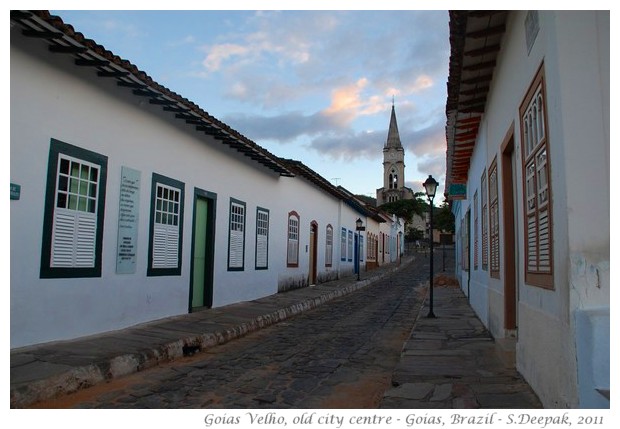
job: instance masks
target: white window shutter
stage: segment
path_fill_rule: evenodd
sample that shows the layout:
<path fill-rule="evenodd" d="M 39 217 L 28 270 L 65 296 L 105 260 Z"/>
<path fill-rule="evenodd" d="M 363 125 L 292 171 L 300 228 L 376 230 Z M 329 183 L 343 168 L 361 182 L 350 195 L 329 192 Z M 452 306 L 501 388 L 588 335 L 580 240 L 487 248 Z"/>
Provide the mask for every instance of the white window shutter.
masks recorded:
<path fill-rule="evenodd" d="M 229 260 L 229 268 L 243 268 L 243 249 L 244 231 L 239 231 L 231 230 L 230 233 Z"/>
<path fill-rule="evenodd" d="M 256 253 L 257 251 L 256 258 L 256 263 L 257 267 L 267 267 L 267 247 L 268 241 L 266 235 L 257 235 Z"/>
<path fill-rule="evenodd" d="M 96 241 L 97 219 L 96 214 L 66 210 L 58 208 L 54 212 L 54 217 L 52 238 L 51 267 L 68 267 L 91 268 L 95 266 L 95 247 Z"/>
<path fill-rule="evenodd" d="M 152 264 L 153 268 L 178 268 L 178 256 L 179 230 L 178 226 L 161 224 L 155 223 L 153 235 L 153 257 Z"/>
<path fill-rule="evenodd" d="M 77 233 L 75 257 L 75 267 L 95 267 L 95 248 L 97 225 L 96 216 L 93 216 L 87 213 L 80 212 L 77 216 Z"/>

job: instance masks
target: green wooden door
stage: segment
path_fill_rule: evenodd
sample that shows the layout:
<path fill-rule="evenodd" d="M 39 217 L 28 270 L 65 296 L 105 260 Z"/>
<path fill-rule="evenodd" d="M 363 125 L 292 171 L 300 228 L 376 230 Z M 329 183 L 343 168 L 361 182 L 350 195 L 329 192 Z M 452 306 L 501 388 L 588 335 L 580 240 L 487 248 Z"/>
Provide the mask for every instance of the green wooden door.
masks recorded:
<path fill-rule="evenodd" d="M 209 220 L 208 200 L 203 198 L 197 198 L 195 205 L 194 235 L 193 239 L 194 245 L 193 251 L 192 294 L 192 308 L 198 308 L 208 305 L 205 301 L 205 292 L 209 286 L 208 283 L 208 275 L 207 271 L 208 267 L 207 253 L 208 249 L 208 218 Z"/>

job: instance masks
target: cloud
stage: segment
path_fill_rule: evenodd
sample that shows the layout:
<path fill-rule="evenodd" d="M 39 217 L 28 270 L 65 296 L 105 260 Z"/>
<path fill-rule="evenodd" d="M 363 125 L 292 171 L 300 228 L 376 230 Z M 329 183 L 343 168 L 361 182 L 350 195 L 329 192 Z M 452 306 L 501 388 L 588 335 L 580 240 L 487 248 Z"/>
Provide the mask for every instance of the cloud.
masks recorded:
<path fill-rule="evenodd" d="M 287 11 L 256 13 L 234 32 L 220 36 L 221 43 L 205 47 L 204 68 L 209 73 L 218 73 L 228 82 L 223 91 L 240 82 L 245 83 L 249 91 L 243 93 L 242 101 L 259 103 L 263 106 L 275 106 L 277 102 L 286 103 L 290 98 L 277 98 L 270 94 L 283 87 L 305 94 L 311 94 L 313 90 L 329 91 L 350 81 L 350 75 L 360 69 L 375 94 L 385 96 L 414 94 L 436 84 L 435 73 L 446 71 L 449 45 L 443 32 L 428 30 L 440 24 L 447 26 L 446 12 L 393 11 Z M 273 76 L 281 75 L 285 68 L 289 69 L 284 86 Z M 252 85 L 256 82 L 269 81 L 270 85 Z M 437 60 L 443 50 L 447 59 Z"/>
<path fill-rule="evenodd" d="M 221 90 L 230 101 L 241 101 L 247 106 L 246 113 L 229 113 L 223 120 L 257 142 L 268 140 L 285 144 L 294 142 L 333 159 L 380 159 L 382 147 L 386 140 L 391 104 L 394 95 L 401 140 L 408 154 L 425 162 L 424 168 L 439 171 L 438 166 L 445 163 L 445 85 L 449 54 L 449 41 L 447 37 L 447 12 L 391 11 L 267 12 L 255 14 L 234 33 L 222 36 L 219 43 L 208 47 L 203 64 L 205 71 L 222 79 Z M 436 30 L 444 25 L 444 31 Z"/>
<path fill-rule="evenodd" d="M 250 20 L 256 30 L 245 33 L 236 32 L 222 38 L 227 39 L 234 39 L 238 42 L 226 42 L 204 46 L 203 50 L 207 53 L 202 63 L 208 72 L 229 71 L 227 67 L 238 68 L 239 61 L 243 62 L 248 58 L 252 58 L 252 63 L 248 65 L 256 70 L 256 64 L 281 66 L 280 67 L 305 63 L 311 59 L 311 49 L 314 39 L 307 30 L 310 24 L 299 20 L 296 14 L 293 20 L 298 27 L 292 26 L 288 19 L 281 19 L 281 14 L 257 13 Z"/>
<path fill-rule="evenodd" d="M 168 47 L 177 48 L 181 46 L 193 44 L 197 41 L 196 40 L 195 36 L 191 35 L 187 35 L 181 39 L 169 42 L 165 45 Z"/>
<path fill-rule="evenodd" d="M 430 156 L 445 155 L 446 150 L 445 127 L 445 123 L 439 121 L 429 126 L 415 131 L 405 127 L 402 132 L 399 130 L 401 141 L 405 150 L 412 152 L 416 156 L 432 155 Z"/>
<path fill-rule="evenodd" d="M 272 140 L 284 144 L 292 142 L 303 136 L 312 137 L 308 147 L 333 159 L 345 159 L 350 160 L 362 158 L 377 159 L 381 157 L 381 149 L 385 143 L 388 131 L 388 116 L 382 113 L 381 118 L 386 122 L 379 130 L 355 131 L 351 125 L 352 117 L 358 114 L 364 109 L 370 109 L 374 101 L 362 101 L 354 89 L 364 85 L 359 80 L 356 85 L 352 85 L 348 91 L 344 89 L 334 98 L 338 100 L 331 105 L 329 111 L 321 111 L 311 114 L 306 114 L 301 111 L 292 111 L 270 116 L 261 115 L 237 114 L 227 116 L 222 120 L 253 140 Z M 424 157 L 442 158 L 445 164 L 445 124 L 443 116 L 435 116 L 433 122 L 422 128 L 413 128 L 423 122 L 424 116 L 417 115 L 413 108 L 404 108 L 397 112 L 401 142 L 406 151 L 417 159 Z M 381 106 L 382 112 L 389 112 L 390 104 L 376 102 L 377 106 Z M 410 114 L 403 115 L 406 120 L 401 121 L 400 113 Z"/>
<path fill-rule="evenodd" d="M 250 51 L 250 47 L 232 44 L 228 43 L 229 44 L 221 44 L 208 48 L 208 52 L 206 57 L 203 61 L 203 64 L 207 71 L 211 72 L 218 71 L 221 67 L 223 62 L 232 57 L 239 56 L 246 56 Z"/>
<path fill-rule="evenodd" d="M 332 117 L 334 121 L 343 127 L 350 126 L 352 122 L 361 116 L 367 116 L 386 111 L 390 106 L 388 100 L 384 97 L 380 95 L 368 95 L 364 94 L 364 90 L 369 84 L 368 78 L 360 78 L 355 83 L 335 88 L 331 94 L 331 102 L 330 106 L 322 111 L 321 114 Z"/>
<path fill-rule="evenodd" d="M 289 112 L 276 116 L 268 116 L 241 114 L 231 115 L 223 118 L 224 122 L 232 126 L 232 127 L 253 140 L 273 140 L 282 143 L 290 142 L 303 135 L 310 136 L 331 132 L 337 126 L 330 117 L 320 114 L 306 115 L 298 111 L 293 112 Z"/>
<path fill-rule="evenodd" d="M 377 133 L 373 132 L 353 132 L 333 134 L 323 134 L 312 140 L 310 144 L 310 148 L 335 160 L 342 160 L 351 161 L 362 158 L 371 160 L 380 159 L 382 155 L 383 142 L 384 138 Z"/>

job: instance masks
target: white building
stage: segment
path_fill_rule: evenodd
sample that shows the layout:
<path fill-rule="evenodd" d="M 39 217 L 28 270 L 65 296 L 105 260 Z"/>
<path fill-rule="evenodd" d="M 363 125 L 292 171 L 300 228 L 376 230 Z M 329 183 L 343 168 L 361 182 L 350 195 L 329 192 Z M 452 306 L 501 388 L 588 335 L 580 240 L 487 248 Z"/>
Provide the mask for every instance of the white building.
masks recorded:
<path fill-rule="evenodd" d="M 11 348 L 88 335 L 193 311 L 253 299 L 355 273 L 356 219 L 373 215 L 333 187 L 322 186 L 323 180 L 304 173 L 301 163 L 280 159 L 210 115 L 188 100 L 158 84 L 131 63 L 112 54 L 45 11 L 11 11 L 11 71 L 10 114 Z"/>
<path fill-rule="evenodd" d="M 450 13 L 450 36 L 452 48 L 447 105 L 447 191 L 457 221 L 457 275 L 474 309 L 502 347 L 514 345 L 517 367 L 548 408 L 586 408 L 609 407 L 610 218 L 609 134 L 610 128 L 610 30 L 609 11 L 518 11 L 514 12 L 460 11 Z"/>

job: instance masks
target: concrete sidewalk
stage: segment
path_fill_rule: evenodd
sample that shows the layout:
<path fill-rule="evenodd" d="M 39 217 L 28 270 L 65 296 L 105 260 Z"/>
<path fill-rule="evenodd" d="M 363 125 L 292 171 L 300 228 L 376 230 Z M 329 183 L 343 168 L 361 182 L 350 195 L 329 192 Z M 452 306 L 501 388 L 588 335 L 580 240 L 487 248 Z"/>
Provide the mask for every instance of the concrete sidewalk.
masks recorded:
<path fill-rule="evenodd" d="M 501 358 L 507 354 L 501 343 L 496 342 L 474 313 L 466 297 L 458 286 L 445 285 L 434 288 L 434 313 L 437 318 L 428 318 L 428 296 L 409 337 L 403 348 L 400 362 L 394 370 L 392 383 L 395 387 L 385 392 L 381 408 L 401 408 L 418 409 L 451 408 L 455 409 L 488 408 L 534 409 L 543 408 L 537 396 L 516 370 L 510 359 Z"/>
<path fill-rule="evenodd" d="M 164 319 L 120 330 L 68 341 L 62 341 L 18 349 L 11 351 L 10 388 L 10 407 L 15 408 L 27 407 L 39 401 L 56 398 L 105 381 L 133 373 L 216 346 L 286 319 L 362 288 L 410 263 L 414 256 L 404 257 L 400 264 L 390 264 L 362 274 L 361 282 L 354 276 L 310 287 L 290 291 L 255 300 Z"/>

